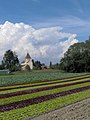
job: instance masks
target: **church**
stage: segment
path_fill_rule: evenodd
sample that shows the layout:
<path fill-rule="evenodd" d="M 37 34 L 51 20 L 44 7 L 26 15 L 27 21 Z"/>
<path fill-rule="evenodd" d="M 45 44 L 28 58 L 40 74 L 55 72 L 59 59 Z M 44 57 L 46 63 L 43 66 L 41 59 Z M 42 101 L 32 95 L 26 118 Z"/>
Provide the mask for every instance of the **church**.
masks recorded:
<path fill-rule="evenodd" d="M 24 60 L 21 64 L 21 69 L 24 70 L 32 70 L 33 68 L 33 63 L 31 58 L 28 52 Z"/>

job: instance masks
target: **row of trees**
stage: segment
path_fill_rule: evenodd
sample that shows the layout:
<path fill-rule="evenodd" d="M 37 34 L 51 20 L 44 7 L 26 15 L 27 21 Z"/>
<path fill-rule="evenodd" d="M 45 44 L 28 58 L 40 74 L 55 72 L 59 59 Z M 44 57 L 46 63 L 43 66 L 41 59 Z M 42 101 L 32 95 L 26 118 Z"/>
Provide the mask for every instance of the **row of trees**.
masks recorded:
<path fill-rule="evenodd" d="M 2 63 L 0 66 L 0 70 L 5 69 L 9 69 L 9 71 L 12 71 L 10 72 L 21 70 L 20 62 L 19 61 L 18 57 L 15 52 L 14 52 L 10 50 L 6 51 L 3 58 Z M 43 68 L 41 67 L 46 65 L 43 63 L 43 65 L 40 61 L 36 61 L 32 60 L 33 64 L 35 70 L 39 70 Z M 52 68 L 52 62 L 50 62 L 50 68 Z M 27 68 L 27 70 L 30 70 L 30 68 Z"/>
<path fill-rule="evenodd" d="M 69 72 L 89 72 L 90 70 L 90 37 L 89 40 L 84 41 L 86 42 L 77 43 L 71 46 L 70 47 L 66 53 L 65 53 L 63 58 L 61 59 L 60 63 L 60 67 L 61 69 L 66 71 Z"/>

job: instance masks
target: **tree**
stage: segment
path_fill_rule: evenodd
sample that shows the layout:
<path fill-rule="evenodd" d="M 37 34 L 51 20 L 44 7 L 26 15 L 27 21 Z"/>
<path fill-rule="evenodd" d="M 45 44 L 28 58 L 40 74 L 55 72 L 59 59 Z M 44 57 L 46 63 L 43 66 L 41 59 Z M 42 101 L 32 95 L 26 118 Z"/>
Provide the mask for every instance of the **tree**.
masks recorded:
<path fill-rule="evenodd" d="M 40 61 L 35 61 L 34 64 L 34 69 L 39 70 L 40 70 L 42 65 Z"/>
<path fill-rule="evenodd" d="M 35 62 L 33 58 L 32 60 L 33 66 L 35 66 Z"/>
<path fill-rule="evenodd" d="M 7 51 L 6 51 L 3 58 L 2 63 L 5 69 L 9 69 L 12 73 L 12 71 L 17 71 L 18 70 L 20 65 L 19 66 L 19 61 L 18 57 L 15 52 L 14 52 L 10 50 L 9 50 Z"/>
<path fill-rule="evenodd" d="M 90 69 L 90 37 L 89 40 L 85 41 L 87 42 L 75 43 L 74 45 L 70 46 L 68 50 L 64 55 L 65 56 L 61 59 L 60 63 L 60 67 L 64 70 L 68 72 L 87 72 L 88 71 L 89 73 Z"/>
<path fill-rule="evenodd" d="M 52 62 L 50 60 L 50 68 L 52 68 Z"/>
<path fill-rule="evenodd" d="M 4 66 L 2 65 L 0 65 L 0 70 L 3 70 L 4 68 Z"/>
<path fill-rule="evenodd" d="M 60 69 L 60 64 L 58 63 L 54 64 L 53 64 L 52 68 L 55 69 Z"/>

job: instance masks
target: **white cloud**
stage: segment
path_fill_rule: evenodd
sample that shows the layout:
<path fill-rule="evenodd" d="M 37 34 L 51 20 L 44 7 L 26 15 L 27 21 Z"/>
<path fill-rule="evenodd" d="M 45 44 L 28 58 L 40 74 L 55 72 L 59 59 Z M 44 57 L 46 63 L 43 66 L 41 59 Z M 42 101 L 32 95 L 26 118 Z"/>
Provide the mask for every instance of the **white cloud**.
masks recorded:
<path fill-rule="evenodd" d="M 23 23 L 18 23 L 14 24 L 10 22 L 6 21 L 3 25 L 0 25 L 0 57 L 1 59 L 6 50 L 10 49 L 16 51 L 21 61 L 25 56 L 27 52 L 29 52 L 32 58 L 39 60 L 43 61 L 41 62 L 49 63 L 51 60 L 54 63 L 59 61 L 60 59 L 69 47 L 71 45 L 79 41 L 76 38 L 77 35 L 76 34 L 72 34 L 63 32 L 62 31 L 63 28 L 58 26 L 54 27 L 44 28 L 36 29 L 29 25 L 27 25 Z"/>

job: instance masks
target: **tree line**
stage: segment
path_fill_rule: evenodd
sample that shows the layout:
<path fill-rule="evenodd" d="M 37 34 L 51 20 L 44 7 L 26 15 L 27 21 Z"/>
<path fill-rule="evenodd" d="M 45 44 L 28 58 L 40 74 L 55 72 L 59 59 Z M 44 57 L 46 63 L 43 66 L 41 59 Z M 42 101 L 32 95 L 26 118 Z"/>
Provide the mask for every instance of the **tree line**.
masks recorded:
<path fill-rule="evenodd" d="M 60 67 L 61 69 L 66 71 L 67 72 L 72 72 L 76 73 L 83 72 L 90 72 L 90 36 L 89 39 L 84 42 L 76 43 L 74 45 L 70 46 L 66 53 L 65 52 L 64 56 L 60 61 Z"/>

